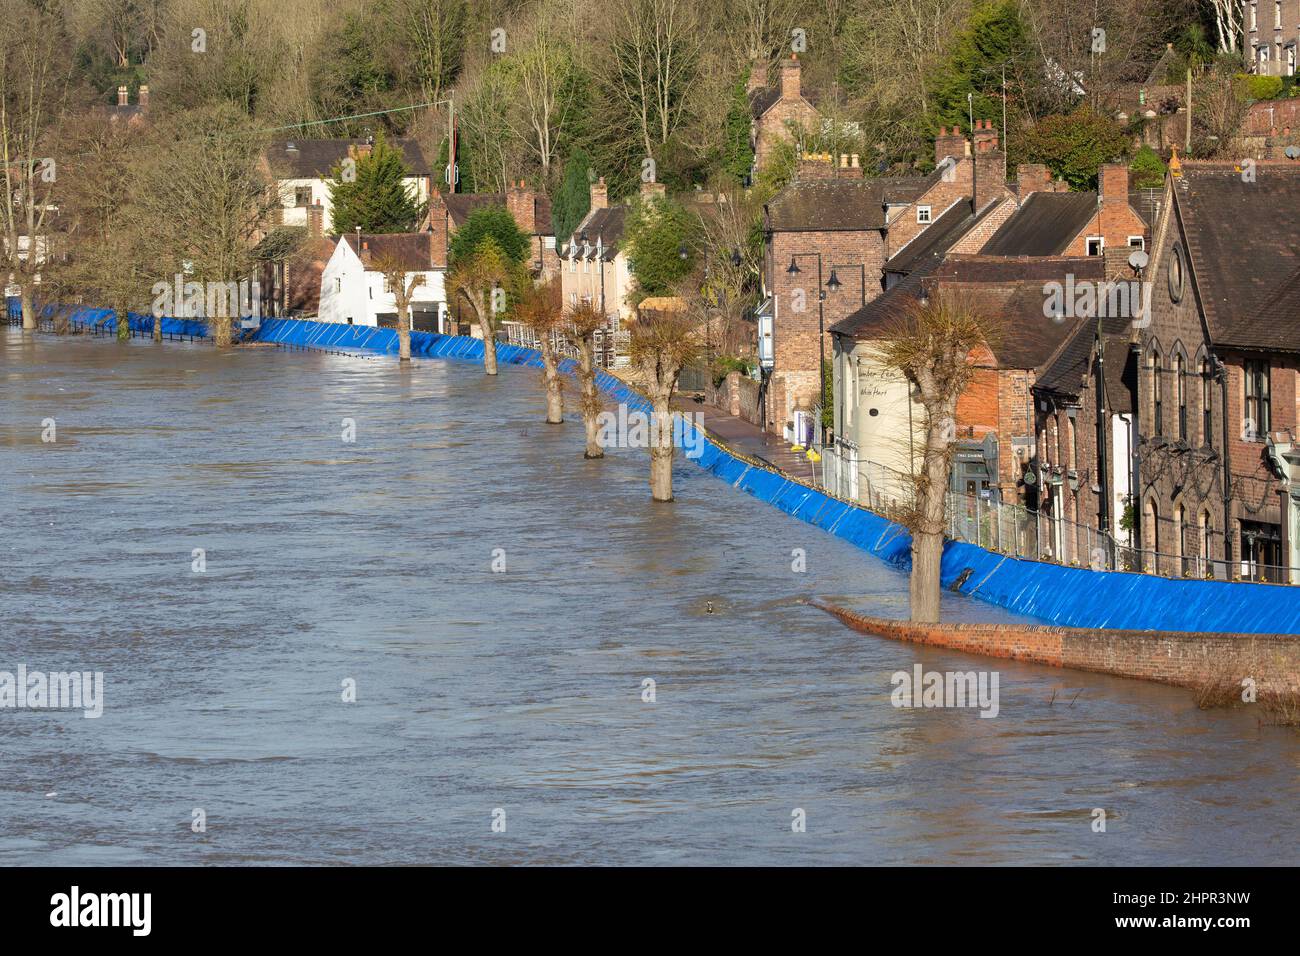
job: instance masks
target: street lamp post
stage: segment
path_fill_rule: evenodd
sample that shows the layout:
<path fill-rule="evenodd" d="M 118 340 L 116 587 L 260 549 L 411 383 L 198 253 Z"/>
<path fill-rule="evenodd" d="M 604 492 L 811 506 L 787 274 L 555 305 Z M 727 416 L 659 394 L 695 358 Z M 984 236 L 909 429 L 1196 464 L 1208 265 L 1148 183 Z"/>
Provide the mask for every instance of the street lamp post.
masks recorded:
<path fill-rule="evenodd" d="M 797 263 L 797 258 L 817 258 L 817 288 L 819 328 L 819 405 L 825 402 L 826 390 L 826 366 L 824 350 L 825 342 L 824 315 L 824 305 L 827 288 L 834 294 L 844 285 L 837 275 L 836 269 L 858 269 L 860 273 L 861 292 L 860 290 L 861 303 L 865 306 L 865 265 L 832 265 L 830 275 L 823 284 L 823 263 L 821 253 L 815 252 L 793 254 L 786 272 L 790 275 L 796 275 L 802 272 Z"/>

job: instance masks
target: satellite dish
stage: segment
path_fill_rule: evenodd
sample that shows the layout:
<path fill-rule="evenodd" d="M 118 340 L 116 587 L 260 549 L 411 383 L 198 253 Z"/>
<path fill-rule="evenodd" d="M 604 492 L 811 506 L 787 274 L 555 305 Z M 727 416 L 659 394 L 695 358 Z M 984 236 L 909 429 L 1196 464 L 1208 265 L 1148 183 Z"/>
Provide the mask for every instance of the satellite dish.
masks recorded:
<path fill-rule="evenodd" d="M 1293 160 L 1300 158 L 1300 146 L 1291 145 L 1285 148 L 1284 153 L 1286 157 Z"/>
<path fill-rule="evenodd" d="M 1149 264 L 1149 256 L 1143 249 L 1136 249 L 1128 258 L 1129 265 L 1139 272 Z"/>

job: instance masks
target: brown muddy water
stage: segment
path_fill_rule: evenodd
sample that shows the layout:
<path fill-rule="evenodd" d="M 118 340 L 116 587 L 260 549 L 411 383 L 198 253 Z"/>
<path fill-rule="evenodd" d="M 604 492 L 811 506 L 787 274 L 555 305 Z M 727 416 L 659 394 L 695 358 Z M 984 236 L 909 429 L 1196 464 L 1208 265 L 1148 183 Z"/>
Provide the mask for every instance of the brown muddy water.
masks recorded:
<path fill-rule="evenodd" d="M 0 671 L 102 671 L 102 717 L 71 710 L 0 708 L 0 864 L 556 863 L 891 864 L 1260 864 L 1300 862 L 1300 735 L 1258 725 L 1251 711 L 1200 712 L 1187 690 L 970 656 L 861 636 L 803 602 L 816 594 L 879 616 L 906 613 L 903 574 L 681 461 L 674 505 L 649 501 L 645 452 L 619 449 L 600 462 L 583 462 L 580 424 L 546 427 L 536 371 L 508 367 L 492 382 L 474 364 L 353 358 L 264 349 L 218 354 L 207 346 L 58 338 L 3 331 L 0 366 Z M 919 663 L 931 671 L 997 671 L 1001 698 L 996 719 L 970 708 L 896 709 L 890 675 Z M 1005 610 L 947 595 L 945 613 L 952 620 L 1010 620 Z M 806 551 L 807 572 L 791 571 L 795 548 Z M 1095 808 L 1107 811 L 1106 833 L 1093 832 Z M 355 420 L 355 442 L 342 441 L 343 419 Z M 40 440 L 49 417 L 58 440 Z"/>

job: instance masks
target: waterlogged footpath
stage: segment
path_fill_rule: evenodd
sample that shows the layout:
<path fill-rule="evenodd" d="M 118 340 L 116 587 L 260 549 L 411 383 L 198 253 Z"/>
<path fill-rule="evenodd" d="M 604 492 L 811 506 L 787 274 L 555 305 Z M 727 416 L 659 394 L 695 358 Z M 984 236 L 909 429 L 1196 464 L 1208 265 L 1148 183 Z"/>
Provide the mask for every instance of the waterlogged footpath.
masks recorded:
<path fill-rule="evenodd" d="M 0 707 L 0 864 L 550 862 L 695 863 L 1300 863 L 1300 736 L 1257 725 L 1250 712 L 1199 712 L 1186 690 L 959 654 L 862 636 L 803 602 L 814 594 L 880 617 L 905 613 L 906 580 L 902 573 L 680 461 L 672 506 L 649 501 L 645 451 L 613 450 L 604 462 L 583 462 L 581 425 L 544 426 L 538 371 L 505 366 L 495 382 L 470 363 L 364 358 L 257 349 L 218 354 L 209 346 L 34 337 L 5 329 L 0 358 L 0 672 L 103 672 L 102 716 L 89 720 L 78 708 Z M 897 706 L 898 674 L 997 673 L 997 707 L 928 706 L 922 694 Z M 1010 621 L 1002 609 L 946 595 L 950 620 Z M 1106 809 L 1107 831 L 1093 832 L 1094 808 Z M 56 441 L 42 442 L 43 420 L 54 419 Z"/>

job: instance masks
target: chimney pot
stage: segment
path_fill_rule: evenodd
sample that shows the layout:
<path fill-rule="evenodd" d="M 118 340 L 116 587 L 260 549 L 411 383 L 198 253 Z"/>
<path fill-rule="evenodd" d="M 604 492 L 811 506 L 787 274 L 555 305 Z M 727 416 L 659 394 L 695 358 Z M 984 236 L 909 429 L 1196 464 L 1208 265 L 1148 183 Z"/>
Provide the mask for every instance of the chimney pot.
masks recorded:
<path fill-rule="evenodd" d="M 124 85 L 119 86 L 117 91 L 118 103 L 119 106 L 124 106 L 128 105 L 128 87 Z"/>
<path fill-rule="evenodd" d="M 147 84 L 143 84 L 139 87 L 138 94 L 138 103 L 142 110 L 148 108 L 149 104 L 149 87 Z"/>

